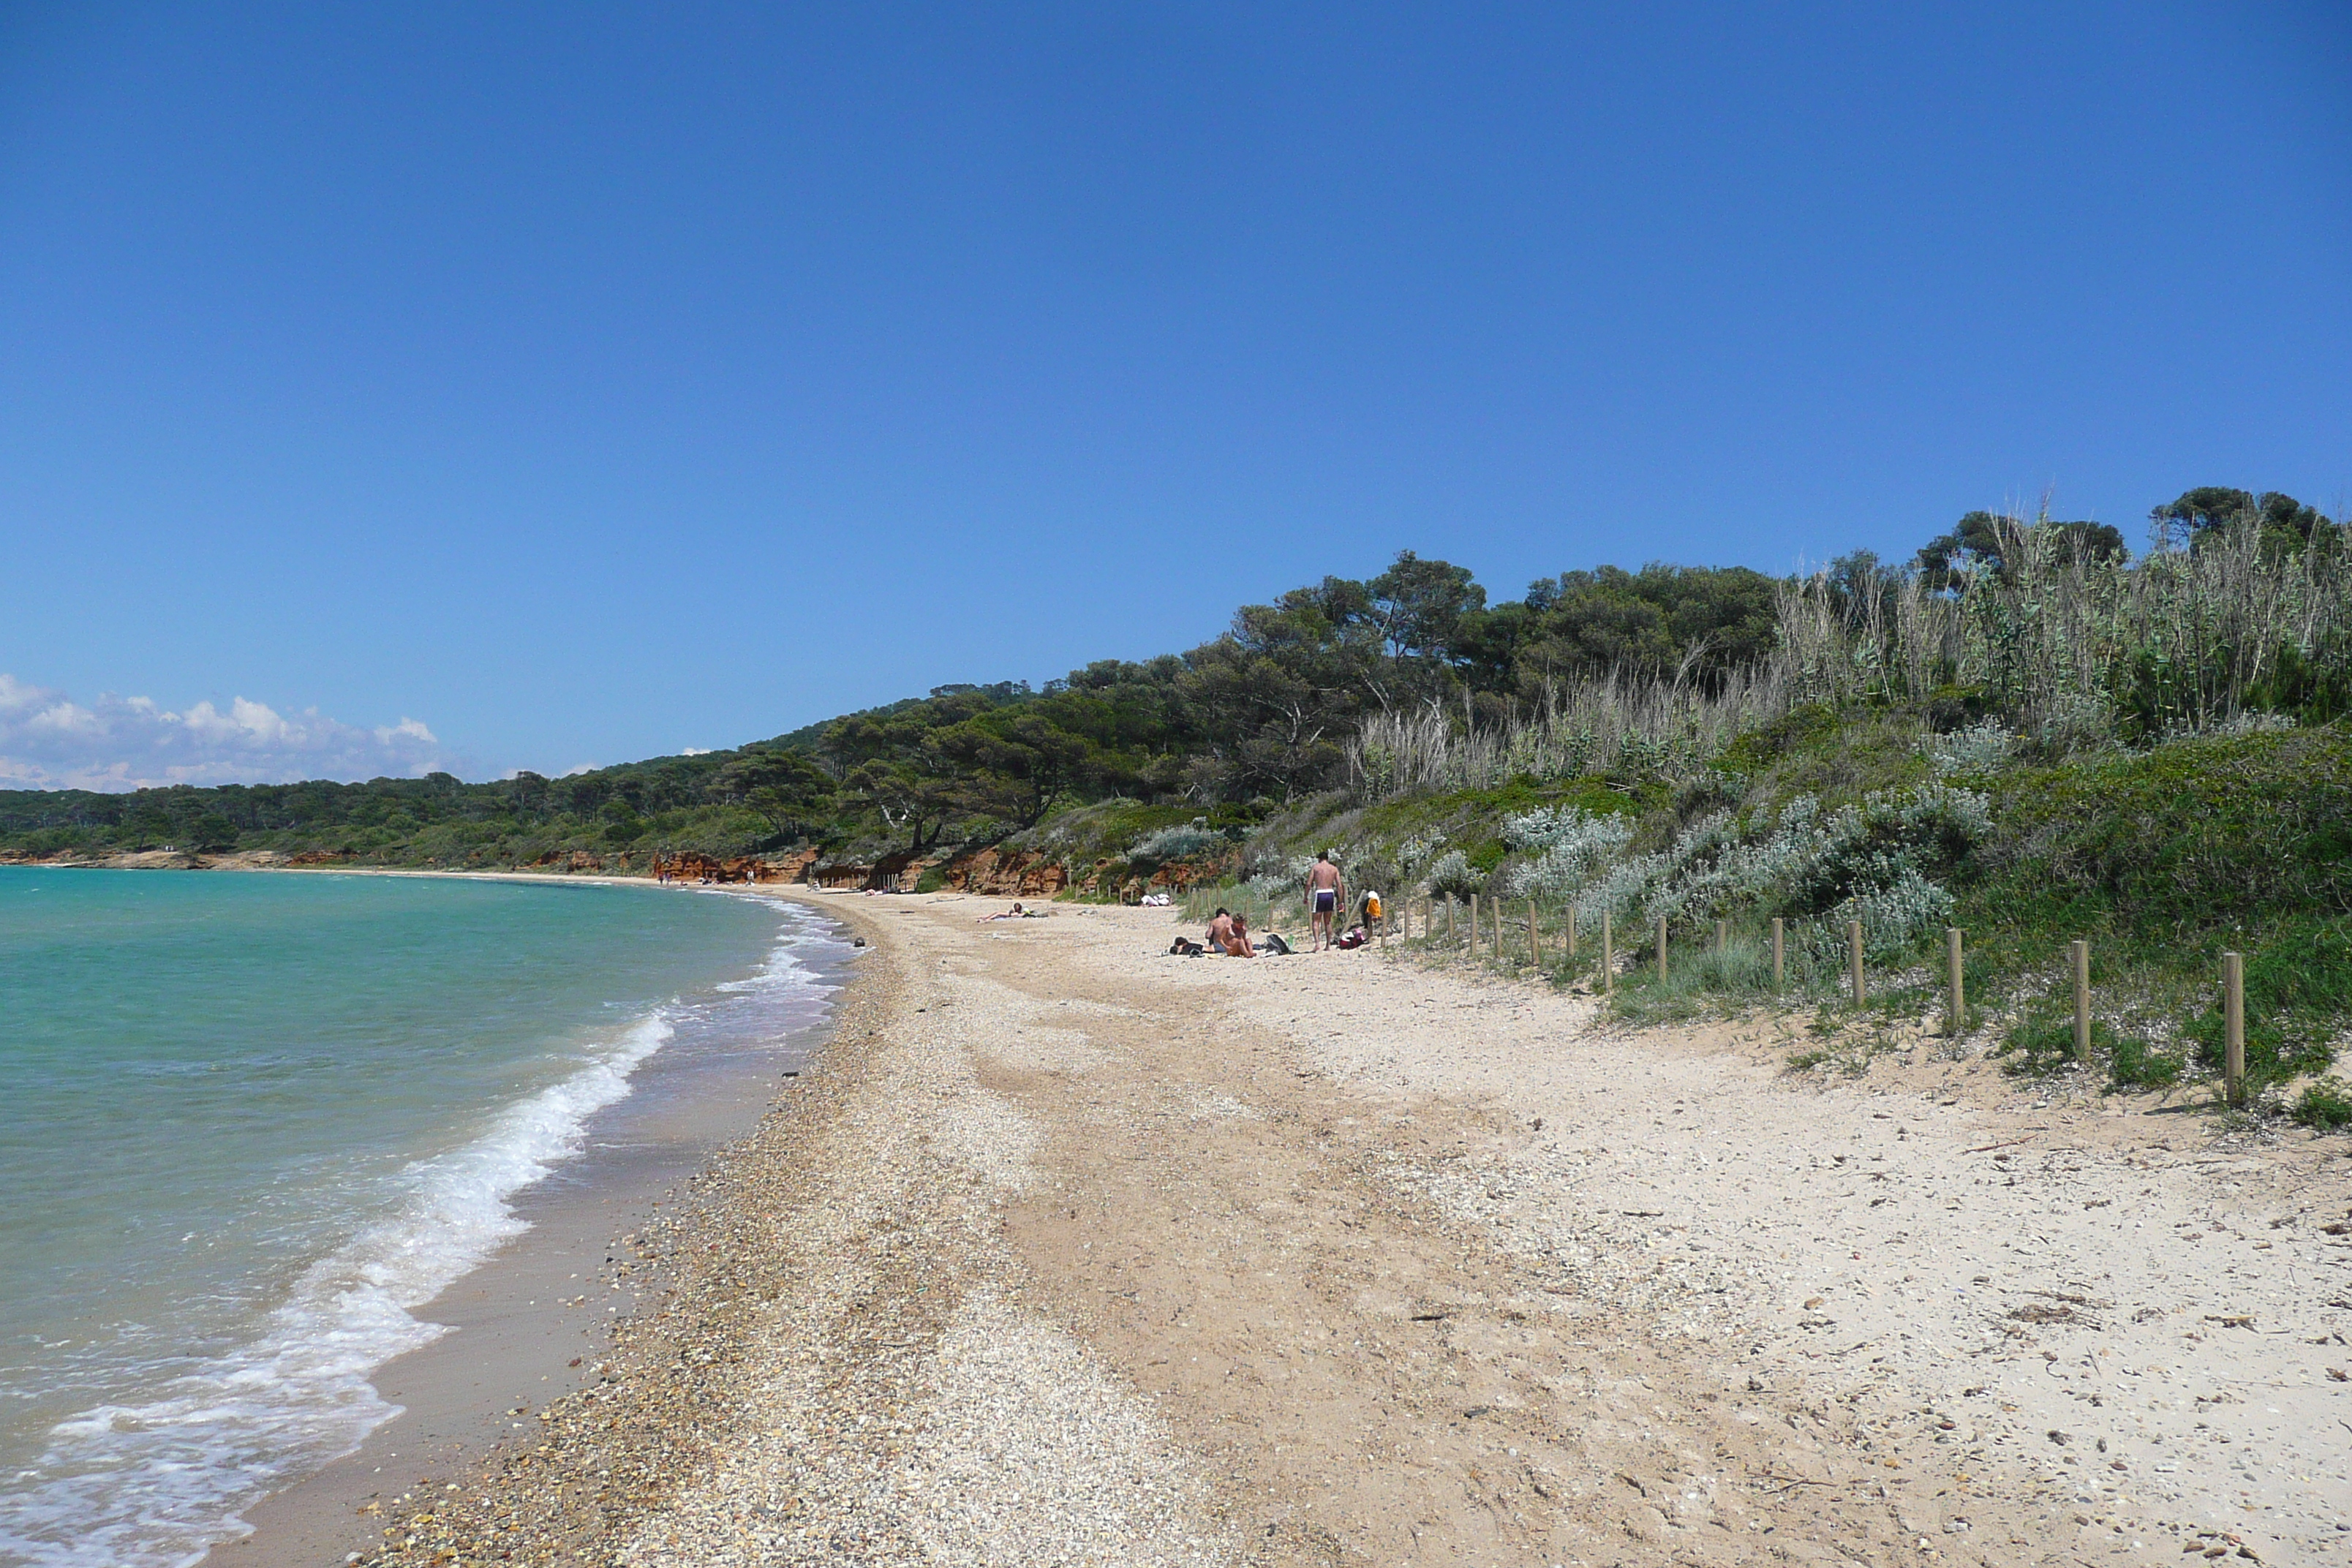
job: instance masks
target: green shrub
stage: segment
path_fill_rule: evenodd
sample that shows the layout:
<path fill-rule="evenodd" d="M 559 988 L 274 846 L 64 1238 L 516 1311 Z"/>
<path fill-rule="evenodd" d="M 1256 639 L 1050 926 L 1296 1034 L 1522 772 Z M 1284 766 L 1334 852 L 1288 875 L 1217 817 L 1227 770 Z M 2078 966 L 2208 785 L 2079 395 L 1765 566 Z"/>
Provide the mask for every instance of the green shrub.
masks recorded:
<path fill-rule="evenodd" d="M 2246 1071 L 2249 1087 L 2257 1089 L 2326 1069 L 2333 1061 L 2332 1043 L 2343 1018 L 2352 1012 L 2352 917 L 2319 921 L 2296 921 L 2274 928 L 2249 948 L 2244 969 L 2246 1016 Z M 2221 1074 L 2226 1051 L 2218 982 L 2209 993 L 2212 1005 L 2188 1026 L 2200 1065 L 2209 1074 Z"/>
<path fill-rule="evenodd" d="M 1654 946 L 1645 932 L 1636 966 L 1617 977 L 1612 999 L 1612 1015 L 1625 1022 L 1641 1025 L 1678 1021 L 1721 1011 L 1724 1004 L 1756 1005 L 1776 1000 L 1785 1005 L 1826 994 L 1835 970 L 1821 968 L 1791 946 L 1787 954 L 1785 984 L 1777 994 L 1772 989 L 1769 942 L 1753 931 L 1733 931 L 1720 951 L 1671 934 L 1667 978 L 1657 977 Z"/>
<path fill-rule="evenodd" d="M 1481 890 L 1486 880 L 1463 850 L 1455 849 L 1445 852 L 1431 868 L 1427 881 L 1431 896 L 1441 900 L 1448 896 L 1465 901 L 1472 893 Z"/>
<path fill-rule="evenodd" d="M 2007 1059 L 2007 1070 L 2017 1076 L 2045 1076 L 2064 1070 L 2075 1061 L 2073 1021 L 2069 1015 L 2038 1012 L 2020 1020 L 2011 1027 L 1992 1054 Z"/>
<path fill-rule="evenodd" d="M 2323 1131 L 2340 1130 L 2352 1125 L 2352 1091 L 2341 1080 L 2331 1076 L 2307 1086 L 2290 1113 L 2295 1121 Z"/>
<path fill-rule="evenodd" d="M 2106 902 L 2128 921 L 2152 932 L 2267 914 L 2293 915 L 2352 903 L 2352 730 L 2335 724 L 2320 730 L 2263 732 L 2179 742 L 2139 753 L 2106 753 L 2056 767 L 2011 770 L 1999 775 L 1993 793 L 2000 835 L 2000 881 L 2041 894 L 2065 893 Z"/>
<path fill-rule="evenodd" d="M 2145 1041 L 2128 1037 L 2116 1041 L 2110 1058 L 2110 1080 L 2119 1088 L 2168 1088 L 2179 1082 L 2183 1065 L 2178 1058 L 2161 1052 Z"/>
<path fill-rule="evenodd" d="M 1144 837 L 1128 848 L 1124 858 L 1138 865 L 1156 866 L 1171 861 L 1190 860 L 1226 851 L 1233 844 L 1226 835 L 1204 826 L 1187 823 L 1163 827 Z"/>

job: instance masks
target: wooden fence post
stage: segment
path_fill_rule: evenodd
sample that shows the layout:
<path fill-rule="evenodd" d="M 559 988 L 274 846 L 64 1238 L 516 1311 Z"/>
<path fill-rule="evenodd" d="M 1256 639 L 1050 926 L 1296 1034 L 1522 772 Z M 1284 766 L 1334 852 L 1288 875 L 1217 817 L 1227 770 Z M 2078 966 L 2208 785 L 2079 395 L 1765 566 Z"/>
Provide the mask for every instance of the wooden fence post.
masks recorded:
<path fill-rule="evenodd" d="M 1719 955 L 1724 952 L 1727 942 L 1727 921 L 1718 919 L 1714 922 L 1713 936 L 1713 951 Z"/>
<path fill-rule="evenodd" d="M 1528 908 L 1530 963 L 1540 969 L 1542 957 L 1538 910 L 1535 900 L 1530 897 Z"/>
<path fill-rule="evenodd" d="M 1467 910 L 1467 955 L 1475 960 L 1476 956 L 1480 925 L 1480 906 L 1479 894 L 1474 891 L 1468 895 Z"/>
<path fill-rule="evenodd" d="M 1865 998 L 1864 956 L 1864 942 L 1862 923 L 1857 920 L 1848 921 L 1849 951 L 1852 991 L 1853 1003 L 1858 1006 L 1864 1005 Z"/>
<path fill-rule="evenodd" d="M 1956 1038 L 1962 1033 L 1965 1017 L 1963 952 L 1963 933 L 1960 928 L 1947 928 L 1948 1007 L 1946 1034 L 1948 1038 Z"/>
<path fill-rule="evenodd" d="M 1613 949 L 1612 934 L 1612 911 L 1604 906 L 1601 937 L 1601 968 L 1604 995 L 1613 994 Z"/>
<path fill-rule="evenodd" d="M 1577 955 L 1577 909 L 1572 900 L 1565 907 L 1564 921 L 1565 931 L 1564 936 L 1566 958 L 1571 965 Z"/>
<path fill-rule="evenodd" d="M 2242 954 L 2233 952 L 2223 953 L 2225 1047 L 2224 1098 L 2231 1108 L 2242 1107 L 2245 1100 L 2244 999 Z"/>
<path fill-rule="evenodd" d="M 1454 895 L 1449 892 L 1444 895 L 1447 919 L 1445 934 L 1448 944 L 1452 943 L 1456 934 L 1455 928 L 1455 910 Z"/>
<path fill-rule="evenodd" d="M 1655 936 L 1657 953 L 1657 973 L 1659 981 L 1663 983 L 1666 980 L 1668 972 L 1667 942 L 1668 938 L 1668 925 L 1665 917 L 1658 917 L 1655 922 Z"/>
<path fill-rule="evenodd" d="M 2091 1052 L 2091 1026 L 2088 942 L 2078 938 L 2070 946 L 2070 964 L 2073 980 L 2073 1013 L 2074 1055 L 2078 1063 L 2088 1063 Z"/>
<path fill-rule="evenodd" d="M 1770 928 L 1772 963 L 1772 984 L 1775 993 L 1782 989 L 1784 972 L 1784 924 L 1782 917 L 1772 917 Z"/>

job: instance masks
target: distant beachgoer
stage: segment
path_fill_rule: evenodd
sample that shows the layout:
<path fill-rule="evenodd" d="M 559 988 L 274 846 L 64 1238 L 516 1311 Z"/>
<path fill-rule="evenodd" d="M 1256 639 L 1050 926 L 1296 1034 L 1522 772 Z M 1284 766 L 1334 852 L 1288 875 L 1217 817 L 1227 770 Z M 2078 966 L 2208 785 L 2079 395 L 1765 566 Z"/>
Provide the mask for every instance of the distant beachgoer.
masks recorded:
<path fill-rule="evenodd" d="M 977 922 L 982 923 L 1004 920 L 1027 918 L 1022 903 L 1015 901 L 1009 910 L 977 917 Z"/>
<path fill-rule="evenodd" d="M 1227 908 L 1218 907 L 1206 932 L 1207 944 L 1217 952 L 1229 952 L 1234 928 L 1234 919 Z"/>
<path fill-rule="evenodd" d="M 1338 867 L 1331 862 L 1328 850 L 1319 852 L 1307 877 L 1306 892 L 1315 951 L 1320 951 L 1332 941 L 1335 917 L 1345 902 L 1344 879 Z"/>
<path fill-rule="evenodd" d="M 1227 952 L 1229 955 L 1247 958 L 1256 956 L 1249 937 L 1245 916 L 1235 912 L 1231 918 Z"/>

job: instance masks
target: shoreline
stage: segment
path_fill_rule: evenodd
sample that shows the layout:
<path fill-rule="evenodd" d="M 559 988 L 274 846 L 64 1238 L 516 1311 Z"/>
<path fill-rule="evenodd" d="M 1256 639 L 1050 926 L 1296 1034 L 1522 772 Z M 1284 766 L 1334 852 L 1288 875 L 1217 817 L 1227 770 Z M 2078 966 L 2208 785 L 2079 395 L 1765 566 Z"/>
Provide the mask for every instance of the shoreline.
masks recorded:
<path fill-rule="evenodd" d="M 971 1564 L 1019 1562 L 1297 1564 L 1434 1561 L 1975 1563 L 2164 1562 L 2227 1542 L 2270 1563 L 2341 1552 L 2352 1518 L 2329 1488 L 2352 1454 L 2329 1423 L 2326 1334 L 2352 1318 L 2294 1283 L 2341 1261 L 2327 1220 L 2352 1201 L 2340 1148 L 2305 1136 L 2235 1135 L 2011 1082 L 1979 1060 L 1886 1061 L 1836 1083 L 1788 1072 L 1792 1038 L 1769 1020 L 1643 1033 L 1594 1029 L 1589 1001 L 1377 950 L 1228 963 L 1167 956 L 1168 911 L 1060 905 L 1050 921 L 975 927 L 976 900 L 920 894 L 840 913 L 873 944 L 814 1075 L 718 1161 L 625 1258 L 661 1267 L 666 1307 L 630 1322 L 596 1383 L 540 1411 L 536 1427 L 412 1496 L 364 1562 Z M 2207 1240 L 2192 1269 L 2176 1268 L 2173 1227 Z"/>
<path fill-rule="evenodd" d="M 839 918 L 866 940 L 801 1078 L 766 1107 L 751 1133 L 711 1149 L 706 1160 L 613 1249 L 649 1307 L 614 1320 L 611 1337 L 572 1393 L 543 1402 L 532 1424 L 492 1434 L 489 1443 L 442 1463 L 401 1471 L 413 1506 L 386 1508 L 382 1517 L 398 1522 L 362 1546 L 362 1561 L 419 1561 L 414 1531 L 448 1524 L 454 1512 L 471 1511 L 500 1555 L 532 1561 L 583 1561 L 586 1547 L 678 1495 L 714 1462 L 719 1425 L 737 1414 L 723 1395 L 714 1398 L 704 1371 L 714 1363 L 740 1365 L 747 1352 L 739 1310 L 750 1295 L 773 1300 L 777 1290 L 747 1290 L 733 1266 L 746 1253 L 748 1227 L 771 1219 L 773 1179 L 781 1173 L 814 1187 L 845 1175 L 809 1152 L 851 1105 L 866 1077 L 878 1025 L 893 1015 L 902 975 L 879 959 L 887 933 L 865 912 Z M 589 1467 L 550 1487 L 543 1460 L 549 1439 L 567 1441 Z M 825 914 L 814 890 L 761 889 L 757 896 L 783 898 Z M 620 1418 L 597 1418 L 598 1405 L 624 1403 Z M 593 1496 L 581 1496 L 574 1484 L 593 1484 Z"/>
<path fill-rule="evenodd" d="M 837 986 L 816 1017 L 795 1028 L 741 1037 L 716 1050 L 664 1046 L 631 1072 L 629 1094 L 593 1114 L 583 1128 L 581 1152 L 508 1200 L 528 1228 L 412 1314 L 450 1331 L 378 1367 L 368 1380 L 400 1412 L 371 1431 L 357 1447 L 240 1510 L 248 1532 L 216 1542 L 200 1561 L 209 1568 L 289 1568 L 344 1559 L 378 1543 L 382 1506 L 425 1467 L 444 1471 L 488 1452 L 527 1425 L 534 1412 L 595 1376 L 614 1326 L 659 1303 L 659 1285 L 601 1279 L 618 1236 L 642 1228 L 676 1206 L 679 1194 L 775 1108 L 780 1077 L 797 1081 L 822 1052 L 856 970 L 845 957 L 799 959 Z M 362 874 L 475 877 L 478 873 L 390 871 Z"/>

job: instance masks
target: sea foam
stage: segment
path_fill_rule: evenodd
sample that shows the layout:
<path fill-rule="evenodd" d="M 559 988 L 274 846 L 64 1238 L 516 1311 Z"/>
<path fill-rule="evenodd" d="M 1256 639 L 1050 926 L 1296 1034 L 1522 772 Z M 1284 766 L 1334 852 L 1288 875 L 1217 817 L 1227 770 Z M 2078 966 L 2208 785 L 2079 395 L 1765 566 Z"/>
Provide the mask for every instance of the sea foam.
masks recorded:
<path fill-rule="evenodd" d="M 236 1514 L 258 1496 L 359 1445 L 374 1427 L 399 1413 L 368 1381 L 378 1366 L 448 1331 L 413 1314 L 526 1227 L 508 1200 L 579 1151 L 588 1117 L 629 1093 L 629 1075 L 671 1037 L 670 1020 L 658 1009 L 597 1049 L 572 1074 L 508 1107 L 470 1143 L 409 1167 L 405 1203 L 306 1269 L 257 1339 L 171 1381 L 141 1404 L 98 1405 L 57 1424 L 29 1488 L 0 1502 L 0 1559 L 54 1568 L 108 1568 L 197 1562 L 213 1544 L 249 1532 Z"/>

